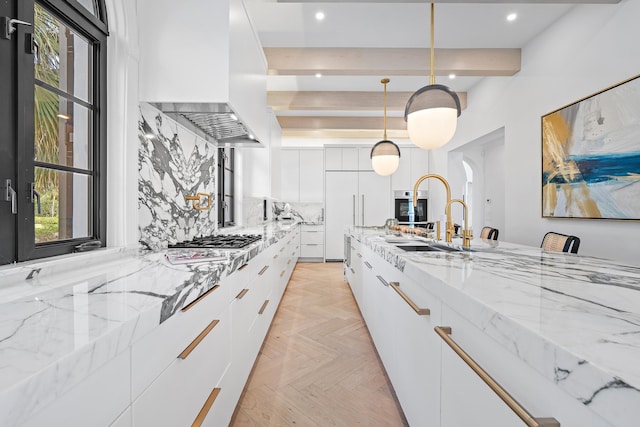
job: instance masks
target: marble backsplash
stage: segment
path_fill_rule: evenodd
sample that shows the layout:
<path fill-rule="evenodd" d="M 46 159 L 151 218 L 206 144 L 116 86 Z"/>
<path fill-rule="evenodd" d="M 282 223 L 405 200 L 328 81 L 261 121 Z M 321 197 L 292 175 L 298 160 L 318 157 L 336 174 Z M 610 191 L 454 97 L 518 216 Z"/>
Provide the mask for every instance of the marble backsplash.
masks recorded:
<path fill-rule="evenodd" d="M 139 176 L 138 181 L 139 241 L 143 247 L 156 248 L 166 246 L 167 242 L 172 242 L 190 239 L 197 235 L 206 235 L 214 233 L 217 229 L 216 187 L 217 151 L 216 147 L 148 104 L 140 104 L 138 127 L 139 148 L 138 153 Z M 197 210 L 192 207 L 192 203 L 185 200 L 185 196 L 198 194 L 203 193 L 210 196 L 211 208 L 207 210 Z"/>
<path fill-rule="evenodd" d="M 274 199 L 267 197 L 263 198 L 251 197 L 247 197 L 243 199 L 243 226 L 255 226 L 264 224 L 273 220 L 274 216 L 272 206 Z M 267 204 L 266 213 L 266 220 L 264 217 L 264 203 L 265 199 Z"/>
<path fill-rule="evenodd" d="M 292 219 L 298 220 L 303 222 L 316 223 L 324 223 L 324 212 L 323 203 L 280 202 L 274 202 L 272 206 L 274 219 L 286 218 L 288 216 Z M 287 204 L 289 207 L 287 210 Z"/>

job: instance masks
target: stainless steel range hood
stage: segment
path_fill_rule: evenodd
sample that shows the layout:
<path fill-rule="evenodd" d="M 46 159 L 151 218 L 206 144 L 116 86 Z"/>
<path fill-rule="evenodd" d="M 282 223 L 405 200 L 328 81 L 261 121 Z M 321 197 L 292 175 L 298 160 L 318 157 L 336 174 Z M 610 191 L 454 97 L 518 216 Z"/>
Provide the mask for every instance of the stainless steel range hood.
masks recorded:
<path fill-rule="evenodd" d="M 256 147 L 262 145 L 255 135 L 227 103 L 151 103 L 157 108 L 197 134 L 211 142 L 222 146 L 227 145 Z"/>

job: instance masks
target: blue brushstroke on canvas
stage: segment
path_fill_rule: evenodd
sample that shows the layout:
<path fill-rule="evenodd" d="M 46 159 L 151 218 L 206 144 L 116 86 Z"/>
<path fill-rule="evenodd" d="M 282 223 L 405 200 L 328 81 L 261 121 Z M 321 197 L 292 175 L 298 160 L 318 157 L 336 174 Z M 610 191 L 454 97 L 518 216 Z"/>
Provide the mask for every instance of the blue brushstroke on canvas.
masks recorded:
<path fill-rule="evenodd" d="M 640 174 L 640 152 L 634 152 L 632 153 L 618 153 L 591 155 L 571 156 L 567 158 L 567 162 L 574 162 L 580 173 L 574 175 L 572 181 L 569 175 L 557 174 L 549 181 L 549 174 L 545 173 L 543 177 L 543 183 L 565 184 L 583 182 L 590 184 L 614 180 L 621 178 L 627 177 L 632 174 Z"/>

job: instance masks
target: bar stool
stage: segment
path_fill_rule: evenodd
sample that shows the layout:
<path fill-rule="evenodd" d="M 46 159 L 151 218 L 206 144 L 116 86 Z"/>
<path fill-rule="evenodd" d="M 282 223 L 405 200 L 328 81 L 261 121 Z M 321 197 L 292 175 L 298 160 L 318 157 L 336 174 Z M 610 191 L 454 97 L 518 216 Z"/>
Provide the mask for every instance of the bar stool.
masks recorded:
<path fill-rule="evenodd" d="M 541 246 L 542 249 L 548 251 L 565 252 L 569 252 L 577 254 L 579 247 L 580 243 L 580 239 L 578 237 L 559 233 L 549 232 L 544 235 L 543 240 Z"/>
<path fill-rule="evenodd" d="M 486 226 L 484 227 L 483 227 L 480 234 L 480 238 L 488 240 L 498 240 L 499 229 Z"/>

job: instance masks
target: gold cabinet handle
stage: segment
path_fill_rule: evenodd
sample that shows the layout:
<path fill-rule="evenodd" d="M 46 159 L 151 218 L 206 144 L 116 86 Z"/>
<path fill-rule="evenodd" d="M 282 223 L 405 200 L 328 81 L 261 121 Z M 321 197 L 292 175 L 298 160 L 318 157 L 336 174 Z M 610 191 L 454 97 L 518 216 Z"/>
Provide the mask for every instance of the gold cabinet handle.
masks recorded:
<path fill-rule="evenodd" d="M 378 275 L 379 276 L 376 276 L 380 282 L 382 282 L 384 286 L 389 286 L 389 284 L 383 277 Z"/>
<path fill-rule="evenodd" d="M 244 264 L 238 268 L 238 271 L 242 270 L 248 266 L 248 263 L 246 263 Z"/>
<path fill-rule="evenodd" d="M 262 276 L 266 271 L 269 267 L 270 266 L 264 266 L 260 271 L 258 274 L 258 275 Z"/>
<path fill-rule="evenodd" d="M 182 359 L 186 359 L 189 355 L 200 343 L 207 335 L 219 322 L 219 320 L 213 320 L 189 345 L 179 354 L 178 358 Z"/>
<path fill-rule="evenodd" d="M 291 259 L 290 258 L 287 262 L 287 266 L 288 265 L 291 263 Z"/>
<path fill-rule="evenodd" d="M 221 286 L 217 284 L 212 287 L 212 288 L 208 290 L 186 306 L 181 309 L 182 312 L 186 312 L 207 296 L 216 290 Z"/>
<path fill-rule="evenodd" d="M 221 390 L 221 388 L 214 388 L 212 392 L 207 399 L 205 403 L 192 424 L 192 427 L 199 427 L 201 426 L 209 411 L 215 401 Z"/>
<path fill-rule="evenodd" d="M 283 277 L 286 271 L 284 270 L 282 270 L 280 274 L 280 277 Z"/>
<path fill-rule="evenodd" d="M 530 427 L 560 427 L 560 423 L 555 418 L 535 418 L 523 407 L 464 351 L 450 336 L 453 330 L 450 327 L 437 326 L 433 329 L 457 355 L 486 383 L 525 424 Z"/>
<path fill-rule="evenodd" d="M 354 274 L 355 275 L 356 274 L 353 268 L 350 267 L 350 269 L 353 275 Z"/>
<path fill-rule="evenodd" d="M 420 308 L 401 290 L 398 282 L 391 282 L 390 285 L 407 304 L 419 315 L 430 315 L 430 309 L 426 308 Z"/>
<path fill-rule="evenodd" d="M 236 299 L 240 300 L 241 299 L 244 297 L 249 290 L 250 289 L 243 289 L 236 297 Z"/>
<path fill-rule="evenodd" d="M 273 259 L 277 259 L 279 255 L 277 254 L 273 256 Z"/>
<path fill-rule="evenodd" d="M 262 315 L 266 309 L 267 305 L 269 304 L 269 300 L 265 300 L 260 309 L 258 313 L 260 315 Z"/>
<path fill-rule="evenodd" d="M 366 268 L 372 269 L 371 263 L 370 265 L 369 263 L 365 261 L 364 264 L 368 267 Z"/>
<path fill-rule="evenodd" d="M 283 252 L 285 248 L 283 246 L 280 250 L 280 252 Z"/>

